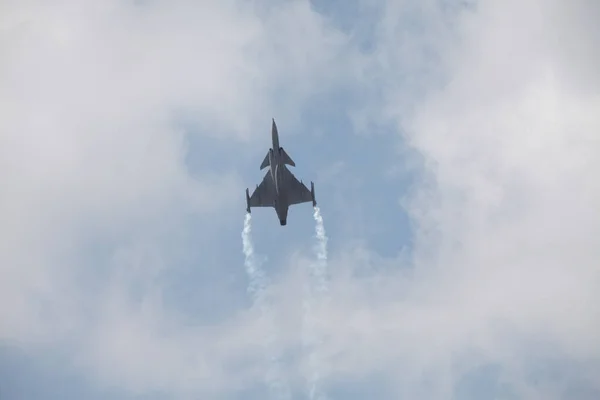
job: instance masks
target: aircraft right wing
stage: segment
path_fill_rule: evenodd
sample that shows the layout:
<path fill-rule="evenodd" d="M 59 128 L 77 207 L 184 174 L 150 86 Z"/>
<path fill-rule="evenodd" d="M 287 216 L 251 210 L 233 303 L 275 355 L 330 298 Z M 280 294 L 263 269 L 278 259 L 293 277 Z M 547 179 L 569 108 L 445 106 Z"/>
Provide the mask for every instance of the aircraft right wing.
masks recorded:
<path fill-rule="evenodd" d="M 255 190 L 250 198 L 249 205 L 252 207 L 269 207 L 274 205 L 274 195 L 273 197 L 274 190 L 271 177 L 270 172 L 267 172 L 262 181 Z"/>
<path fill-rule="evenodd" d="M 298 204 L 313 201 L 312 192 L 301 182 L 289 171 L 287 171 L 288 177 L 288 200 L 290 205 Z"/>

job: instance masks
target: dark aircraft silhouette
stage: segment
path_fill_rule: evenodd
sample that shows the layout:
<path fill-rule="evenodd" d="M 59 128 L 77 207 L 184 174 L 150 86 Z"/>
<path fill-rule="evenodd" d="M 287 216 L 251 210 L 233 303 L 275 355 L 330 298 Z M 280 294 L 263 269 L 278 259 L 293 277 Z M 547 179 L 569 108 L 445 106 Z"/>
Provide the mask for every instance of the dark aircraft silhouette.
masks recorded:
<path fill-rule="evenodd" d="M 316 204 L 314 189 L 314 183 L 311 181 L 311 191 L 301 182 L 297 179 L 287 167 L 287 165 L 295 166 L 294 162 L 291 158 L 279 144 L 277 127 L 273 118 L 272 125 L 272 148 L 270 148 L 260 167 L 261 170 L 269 166 L 269 170 L 251 196 L 246 188 L 247 212 L 250 213 L 251 207 L 273 207 L 275 210 L 282 226 L 286 225 L 289 206 L 312 201 L 314 208 Z"/>

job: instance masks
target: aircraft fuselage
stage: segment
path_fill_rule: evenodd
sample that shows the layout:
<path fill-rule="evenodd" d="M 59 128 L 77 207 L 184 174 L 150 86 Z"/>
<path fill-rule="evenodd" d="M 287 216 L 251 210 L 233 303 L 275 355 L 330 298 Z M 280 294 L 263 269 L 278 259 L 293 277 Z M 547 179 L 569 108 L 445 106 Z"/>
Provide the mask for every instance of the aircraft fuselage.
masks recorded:
<path fill-rule="evenodd" d="M 287 168 L 281 154 L 281 149 L 279 145 L 278 132 L 276 126 L 273 126 L 272 133 L 272 147 L 269 154 L 270 164 L 270 171 L 273 184 L 275 191 L 274 207 L 278 216 L 281 226 L 286 225 L 289 206 L 286 196 L 284 177 L 286 176 Z"/>

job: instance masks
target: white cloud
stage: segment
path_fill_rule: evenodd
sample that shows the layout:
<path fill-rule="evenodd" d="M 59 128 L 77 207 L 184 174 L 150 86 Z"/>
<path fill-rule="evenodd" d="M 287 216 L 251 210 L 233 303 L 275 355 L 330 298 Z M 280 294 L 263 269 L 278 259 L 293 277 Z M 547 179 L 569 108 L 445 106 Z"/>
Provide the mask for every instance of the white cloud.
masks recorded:
<path fill-rule="evenodd" d="M 332 301 L 320 311 L 325 332 L 328 378 L 342 379 L 380 373 L 388 377 L 397 392 L 413 397 L 450 398 L 453 387 L 472 369 L 487 363 L 500 363 L 502 376 L 522 398 L 535 398 L 548 388 L 536 387 L 528 377 L 547 356 L 577 363 L 591 360 L 580 376 L 591 376 L 586 384 L 600 386 L 591 374 L 598 362 L 598 254 L 600 188 L 594 176 L 597 166 L 600 99 L 597 95 L 598 32 L 590 16 L 598 12 L 594 2 L 486 1 L 461 14 L 446 14 L 431 1 L 411 9 L 409 2 L 389 2 L 378 30 L 376 53 L 367 63 L 304 2 L 147 2 L 142 4 L 119 2 L 14 2 L 0 7 L 1 49 L 7 60 L 0 73 L 0 174 L 4 188 L 0 206 L 0 297 L 1 340 L 18 340 L 26 351 L 34 344 L 68 344 L 77 365 L 108 386 L 117 385 L 134 392 L 164 391 L 175 395 L 214 394 L 240 389 L 262 378 L 260 339 L 267 329 L 251 311 L 243 311 L 212 327 L 189 325 L 189 316 L 170 308 L 163 300 L 162 274 L 177 265 L 175 237 L 191 214 L 209 230 L 218 211 L 228 210 L 239 181 L 233 170 L 224 181 L 209 173 L 194 177 L 185 165 L 188 134 L 245 140 L 276 112 L 293 123 L 301 103 L 313 93 L 357 76 L 383 94 L 384 108 L 367 104 L 363 116 L 394 118 L 407 141 L 426 158 L 424 177 L 407 203 L 416 229 L 414 262 L 381 260 L 366 249 L 340 252 L 332 258 Z M 293 355 L 299 343 L 301 275 L 295 267 L 275 287 L 283 343 Z M 303 383 L 296 370 L 306 368 L 305 358 L 292 358 L 288 373 L 294 385 Z M 108 259 L 91 259 L 88 248 L 98 242 L 107 247 Z M 200 132 L 180 132 L 176 118 L 192 118 Z M 556 395 L 573 381 L 567 379 L 549 391 Z M 373 273 L 371 278 L 353 276 L 356 269 Z M 406 26 L 416 11 L 419 24 Z"/>
<path fill-rule="evenodd" d="M 594 25 L 587 23 L 588 15 L 597 12 L 595 4 L 580 2 L 570 5 L 537 1 L 517 2 L 486 1 L 478 3 L 476 11 L 463 13 L 452 21 L 460 23 L 444 36 L 458 39 L 450 48 L 440 37 L 438 54 L 443 56 L 431 79 L 443 78 L 448 83 L 441 89 L 432 88 L 423 102 L 418 99 L 407 107 L 405 93 L 389 93 L 391 115 L 399 115 L 405 138 L 425 157 L 425 180 L 419 184 L 408 206 L 416 227 L 415 258 L 410 272 L 384 274 L 378 291 L 371 291 L 367 282 L 350 278 L 339 282 L 336 303 L 326 316 L 332 336 L 329 347 L 338 372 L 366 374 L 377 369 L 388 371 L 400 391 L 415 394 L 424 390 L 423 377 L 428 377 L 428 396 L 450 399 L 453 387 L 469 368 L 488 363 L 500 363 L 503 372 L 513 376 L 513 388 L 519 398 L 534 398 L 542 392 L 526 374 L 534 374 L 548 357 L 580 363 L 592 360 L 592 367 L 600 363 L 599 342 L 600 333 L 598 272 L 600 223 L 600 185 L 595 172 L 599 170 L 600 97 L 597 90 L 582 90 L 581 68 L 585 68 L 586 80 L 592 86 L 600 75 L 588 65 L 597 65 L 597 51 L 578 52 L 574 60 L 563 57 L 570 44 L 555 42 L 556 32 L 569 31 L 580 49 L 591 49 L 600 36 Z M 554 389 L 554 395 L 563 398 L 572 378 Z M 413 48 L 430 44 L 429 30 L 423 42 L 412 43 Z M 593 379 L 585 383 L 600 391 L 600 381 Z M 350 265 L 357 263 L 344 258 Z"/>
<path fill-rule="evenodd" d="M 229 210 L 241 188 L 236 170 L 220 176 L 209 173 L 192 174 L 185 164 L 189 135 L 210 135 L 237 143 L 255 132 L 268 132 L 271 116 L 281 115 L 292 120 L 306 96 L 337 83 L 344 72 L 345 43 L 305 2 L 271 3 L 203 2 L 22 2 L 5 2 L 0 6 L 3 64 L 0 74 L 0 157 L 3 191 L 0 208 L 2 252 L 0 256 L 1 340 L 18 341 L 26 352 L 34 345 L 64 346 L 96 377 L 135 391 L 165 390 L 175 393 L 235 389 L 235 382 L 244 381 L 255 369 L 234 366 L 255 352 L 262 327 L 248 316 L 233 316 L 220 328 L 186 328 L 184 316 L 162 304 L 157 276 L 176 267 L 175 244 L 185 219 L 192 217 L 208 231 L 213 228 L 218 211 Z M 179 120 L 194 121 L 195 132 L 181 132 Z M 113 263 L 109 255 L 122 252 L 129 255 Z M 105 248 L 100 255 L 90 253 L 96 247 Z M 237 324 L 248 325 L 241 333 Z"/>

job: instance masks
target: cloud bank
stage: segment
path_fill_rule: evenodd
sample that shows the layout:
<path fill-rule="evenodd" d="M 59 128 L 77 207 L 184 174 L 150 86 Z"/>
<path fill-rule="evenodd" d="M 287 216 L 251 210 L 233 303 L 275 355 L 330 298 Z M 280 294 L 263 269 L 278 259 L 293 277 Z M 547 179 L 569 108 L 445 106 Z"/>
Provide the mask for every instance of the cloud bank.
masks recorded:
<path fill-rule="evenodd" d="M 420 163 L 416 169 L 399 154 L 392 168 L 409 169 L 415 178 L 398 205 L 409 214 L 413 236 L 409 252 L 388 260 L 366 246 L 343 243 L 329 251 L 330 300 L 314 312 L 325 343 L 321 347 L 325 388 L 331 398 L 433 398 L 437 399 L 510 398 L 596 398 L 600 392 L 600 336 L 599 291 L 600 185 L 594 175 L 599 169 L 600 96 L 598 6 L 592 1 L 482 1 L 466 5 L 388 0 L 380 8 L 354 2 L 349 7 L 368 14 L 374 30 L 336 19 L 335 10 L 317 10 L 304 1 L 208 2 L 5 2 L 0 8 L 1 48 L 6 60 L 0 72 L 0 174 L 2 178 L 0 276 L 0 343 L 40 360 L 50 351 L 95 388 L 116 388 L 124 398 L 138 394 L 180 398 L 264 398 L 265 361 L 260 344 L 268 329 L 246 301 L 243 282 L 225 284 L 227 274 L 243 276 L 238 212 L 242 207 L 244 157 L 263 152 L 261 136 L 273 114 L 287 120 L 288 129 L 303 129 L 302 110 L 316 98 L 342 90 L 360 96 L 352 105 L 355 132 L 362 133 L 383 123 Z M 309 362 L 300 349 L 301 294 L 310 253 L 290 256 L 273 286 L 281 347 L 287 352 L 285 372 L 296 396 L 304 395 Z M 219 165 L 212 153 L 228 148 Z M 192 169 L 190 158 L 207 161 Z"/>

